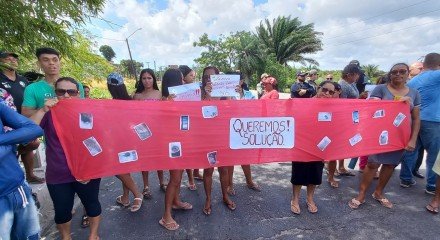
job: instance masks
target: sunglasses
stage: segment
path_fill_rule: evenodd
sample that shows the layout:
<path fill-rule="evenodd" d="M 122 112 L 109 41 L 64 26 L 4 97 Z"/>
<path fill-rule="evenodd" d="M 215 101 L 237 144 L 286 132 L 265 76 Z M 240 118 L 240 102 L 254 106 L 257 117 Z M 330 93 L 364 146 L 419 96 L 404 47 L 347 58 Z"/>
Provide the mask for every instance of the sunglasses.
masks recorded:
<path fill-rule="evenodd" d="M 323 93 L 327 93 L 327 91 L 330 95 L 334 95 L 335 93 L 335 91 L 330 90 L 326 88 L 322 87 L 321 90 Z"/>
<path fill-rule="evenodd" d="M 398 75 L 396 74 L 404 75 L 408 72 L 407 71 L 406 69 L 402 69 L 398 70 L 393 70 L 389 73 L 392 75 Z"/>
<path fill-rule="evenodd" d="M 74 89 L 55 89 L 55 92 L 57 96 L 64 96 L 67 92 L 69 96 L 77 96 L 79 92 L 78 90 Z"/>
<path fill-rule="evenodd" d="M 326 80 L 332 80 L 334 78 L 326 78 Z"/>

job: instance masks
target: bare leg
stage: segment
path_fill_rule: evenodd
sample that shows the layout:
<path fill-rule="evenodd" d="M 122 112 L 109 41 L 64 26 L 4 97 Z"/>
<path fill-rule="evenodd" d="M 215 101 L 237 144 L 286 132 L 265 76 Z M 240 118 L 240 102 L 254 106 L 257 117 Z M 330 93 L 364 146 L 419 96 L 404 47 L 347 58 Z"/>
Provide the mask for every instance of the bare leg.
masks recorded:
<path fill-rule="evenodd" d="M 362 203 L 363 202 L 365 201 L 365 195 L 368 188 L 373 180 L 375 173 L 379 167 L 380 165 L 381 164 L 373 163 L 368 163 L 364 170 L 364 173 L 362 174 L 362 178 L 361 182 L 358 196 L 355 199 Z"/>
<path fill-rule="evenodd" d="M 345 168 L 345 161 L 343 158 L 342 160 L 338 160 L 338 170 L 341 172 L 346 172 L 347 170 Z"/>
<path fill-rule="evenodd" d="M 71 221 L 69 221 L 69 222 L 61 224 L 58 224 L 56 225 L 59 232 L 62 240 L 71 240 Z"/>
<path fill-rule="evenodd" d="M 373 194 L 378 198 L 383 198 L 383 191 L 385 187 L 392 175 L 395 167 L 394 165 L 383 164 L 380 170 L 379 179 L 378 183 L 375 190 Z"/>
<path fill-rule="evenodd" d="M 214 170 L 214 168 L 208 168 L 203 170 L 203 180 L 206 198 L 204 208 L 205 210 L 209 210 L 210 213 L 211 209 L 211 201 L 212 183 L 212 177 Z"/>
<path fill-rule="evenodd" d="M 158 170 L 157 173 L 160 186 L 161 187 L 166 185 L 164 181 L 164 171 L 162 170 Z"/>
<path fill-rule="evenodd" d="M 147 171 L 142 171 L 143 187 L 144 185 L 143 189 L 145 189 L 149 187 L 149 172 Z"/>
<path fill-rule="evenodd" d="M 257 184 L 253 182 L 251 170 L 251 166 L 249 165 L 241 165 L 242 169 L 246 179 L 246 182 L 248 187 L 253 186 L 258 186 Z"/>
<path fill-rule="evenodd" d="M 435 195 L 429 204 L 431 207 L 432 208 L 438 208 L 440 204 L 440 176 L 437 176 L 436 185 Z"/>
<path fill-rule="evenodd" d="M 183 170 L 170 170 L 170 179 L 166 190 L 165 197 L 165 209 L 164 213 L 163 218 L 166 223 L 172 222 L 176 222 L 175 221 L 172 217 L 171 213 L 173 202 L 174 200 L 175 202 L 176 194 L 178 194 L 178 188 L 180 187 L 181 177 L 182 179 Z"/>
<path fill-rule="evenodd" d="M 336 163 L 337 165 L 336 161 L 329 161 L 328 164 L 328 182 L 333 183 L 334 181 L 337 185 L 337 181 L 334 178 L 335 173 L 336 169 Z"/>
<path fill-rule="evenodd" d="M 234 166 L 230 166 L 226 167 L 226 168 L 228 172 L 228 178 L 227 189 L 227 193 L 231 195 L 235 195 L 235 191 L 233 183 L 233 176 L 234 170 Z"/>
<path fill-rule="evenodd" d="M 292 206 L 300 211 L 299 201 L 301 189 L 302 186 L 300 185 L 292 185 L 292 191 L 293 193 L 291 203 Z"/>
<path fill-rule="evenodd" d="M 314 195 L 316 187 L 316 185 L 312 185 L 311 184 L 307 185 L 307 204 L 309 212 L 314 213 L 315 213 L 319 210 L 318 209 L 315 202 L 314 201 Z"/>
<path fill-rule="evenodd" d="M 227 167 L 218 167 L 218 172 L 219 170 L 221 188 L 223 199 L 223 201 L 227 203 L 232 202 L 229 198 L 229 196 L 227 192 L 229 177 L 228 170 L 229 166 Z"/>
<path fill-rule="evenodd" d="M 142 198 L 142 193 L 140 192 L 139 191 L 136 184 L 129 173 L 125 174 L 117 175 L 117 176 L 121 181 L 123 185 L 123 187 L 125 186 L 127 190 L 131 191 L 135 197 L 136 198 Z M 125 200 L 123 197 L 121 200 L 124 202 L 128 202 L 128 193 L 127 191 L 127 195 Z M 124 193 L 125 195 L 125 191 L 124 189 Z"/>
<path fill-rule="evenodd" d="M 188 178 L 188 184 L 189 186 L 193 186 L 195 185 L 193 172 L 192 169 L 186 169 L 186 171 Z"/>
<path fill-rule="evenodd" d="M 94 240 L 99 239 L 98 231 L 99 227 L 99 225 L 101 218 L 102 217 L 99 216 L 95 217 L 89 217 L 90 227 L 90 233 L 89 240 Z"/>
<path fill-rule="evenodd" d="M 193 177 L 198 179 L 202 179 L 203 178 L 201 174 L 200 176 L 199 169 L 194 169 L 193 172 Z"/>

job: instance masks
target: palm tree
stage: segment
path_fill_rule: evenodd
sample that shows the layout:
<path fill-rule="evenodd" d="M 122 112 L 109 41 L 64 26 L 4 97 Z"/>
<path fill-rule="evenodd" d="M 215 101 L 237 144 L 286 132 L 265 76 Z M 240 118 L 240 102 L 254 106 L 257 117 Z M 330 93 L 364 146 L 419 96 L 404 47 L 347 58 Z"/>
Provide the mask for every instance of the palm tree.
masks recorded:
<path fill-rule="evenodd" d="M 304 57 L 303 54 L 310 54 L 322 50 L 322 43 L 318 36 L 323 34 L 314 30 L 314 24 L 301 25 L 303 24 L 296 18 L 292 19 L 290 17 L 280 17 L 273 19 L 272 23 L 267 19 L 257 27 L 256 31 L 262 47 L 266 50 L 268 54 L 273 53 L 276 57 L 277 62 L 285 66 L 289 61 L 298 62 L 305 65 L 306 61 L 311 64 L 319 65 L 317 61 L 311 58 Z"/>
<path fill-rule="evenodd" d="M 265 62 L 263 57 L 264 53 L 258 46 L 259 42 L 256 36 L 249 32 L 239 32 L 234 36 L 238 39 L 235 65 L 237 69 L 238 69 L 248 77 L 250 77 L 255 73 L 263 70 Z"/>
<path fill-rule="evenodd" d="M 369 65 L 363 65 L 362 68 L 363 72 L 364 70 L 365 75 L 366 75 L 371 79 L 379 76 L 384 73 L 382 72 L 384 71 L 379 70 L 379 66 L 377 65 L 371 64 L 367 64 Z"/>

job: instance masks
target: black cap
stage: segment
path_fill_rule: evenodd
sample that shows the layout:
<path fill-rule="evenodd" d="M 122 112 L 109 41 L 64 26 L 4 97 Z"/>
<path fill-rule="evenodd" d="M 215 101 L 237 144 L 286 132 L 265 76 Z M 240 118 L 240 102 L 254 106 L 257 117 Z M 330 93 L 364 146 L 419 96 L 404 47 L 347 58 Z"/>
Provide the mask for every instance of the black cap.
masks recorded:
<path fill-rule="evenodd" d="M 0 58 L 5 58 L 9 56 L 14 56 L 12 57 L 18 58 L 19 56 L 15 53 L 2 50 L 0 50 Z"/>
<path fill-rule="evenodd" d="M 354 64 L 350 64 L 348 65 L 343 69 L 342 74 L 346 74 L 353 73 L 361 74 L 362 73 L 361 69 L 356 65 Z"/>

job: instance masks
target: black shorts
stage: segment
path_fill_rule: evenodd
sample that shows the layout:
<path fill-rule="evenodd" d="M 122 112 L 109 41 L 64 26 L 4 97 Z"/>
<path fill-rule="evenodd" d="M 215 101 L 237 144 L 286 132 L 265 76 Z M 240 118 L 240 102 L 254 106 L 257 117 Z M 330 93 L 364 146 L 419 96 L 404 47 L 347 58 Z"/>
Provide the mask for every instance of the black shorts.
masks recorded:
<path fill-rule="evenodd" d="M 322 182 L 322 176 L 324 164 L 322 161 L 316 161 L 314 162 L 292 162 L 292 170 L 291 183 L 294 185 L 301 185 L 305 186 L 310 185 L 320 185 Z"/>

